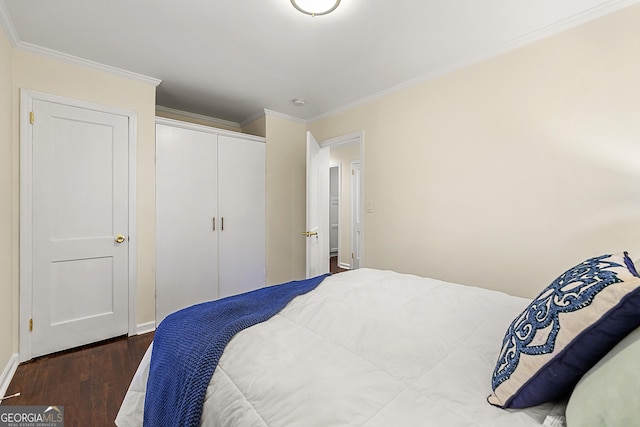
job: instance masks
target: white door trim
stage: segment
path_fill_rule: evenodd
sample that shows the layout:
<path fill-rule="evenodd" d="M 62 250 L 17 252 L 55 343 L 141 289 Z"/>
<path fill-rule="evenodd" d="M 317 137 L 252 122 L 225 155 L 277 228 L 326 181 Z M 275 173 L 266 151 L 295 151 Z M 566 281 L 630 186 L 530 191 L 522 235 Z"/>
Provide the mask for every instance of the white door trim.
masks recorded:
<path fill-rule="evenodd" d="M 362 209 L 362 196 L 358 200 L 353 196 L 356 185 L 354 181 L 354 176 L 351 174 L 350 190 L 350 230 L 349 242 L 350 252 L 350 268 L 352 269 L 356 268 L 355 249 L 357 238 L 355 232 L 356 212 L 359 212 L 361 217 L 360 219 L 362 223 L 360 230 L 360 235 L 363 236 L 363 225 L 364 217 Z M 356 164 L 360 171 L 359 176 L 360 192 L 362 188 L 362 172 L 360 160 L 350 162 L 350 171 L 354 172 Z M 358 259 L 357 268 L 360 268 L 362 263 L 362 237 L 358 243 L 359 253 L 360 255 Z"/>
<path fill-rule="evenodd" d="M 361 171 L 360 190 L 360 206 L 364 206 L 365 182 L 364 176 L 365 168 L 364 155 L 365 157 L 364 131 L 358 131 L 324 140 L 318 144 L 322 147 L 335 147 L 347 144 L 354 143 L 359 144 L 359 159 Z M 365 228 L 365 217 L 363 214 L 362 221 L 361 255 L 360 266 L 364 266 L 364 250 Z"/>
<path fill-rule="evenodd" d="M 32 204 L 33 188 L 32 175 L 33 171 L 32 162 L 33 158 L 32 145 L 32 127 L 30 123 L 30 113 L 32 109 L 34 100 L 56 103 L 114 114 L 128 117 L 129 125 L 128 133 L 129 143 L 129 174 L 128 202 L 129 208 L 128 219 L 129 223 L 128 284 L 129 305 L 128 326 L 129 335 L 136 335 L 136 268 L 137 250 L 136 217 L 136 154 L 137 116 L 135 112 L 114 107 L 48 94 L 27 89 L 20 89 L 20 96 L 20 262 L 19 285 L 19 353 L 20 363 L 31 359 L 32 351 L 31 338 L 29 328 L 29 320 L 32 316 L 33 288 L 32 270 L 33 266 L 32 223 L 33 208 Z"/>

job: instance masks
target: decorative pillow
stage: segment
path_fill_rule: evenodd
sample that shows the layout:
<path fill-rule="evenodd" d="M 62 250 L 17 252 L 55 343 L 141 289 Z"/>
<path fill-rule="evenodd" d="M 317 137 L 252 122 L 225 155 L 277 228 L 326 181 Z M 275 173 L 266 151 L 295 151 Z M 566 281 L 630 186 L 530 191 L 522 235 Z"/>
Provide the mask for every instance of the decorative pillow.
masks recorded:
<path fill-rule="evenodd" d="M 503 408 L 524 408 L 566 397 L 581 377 L 586 372 L 626 335 L 640 325 L 640 279 L 633 263 L 626 252 L 618 255 L 605 255 L 589 259 L 568 270 L 542 291 L 510 325 L 503 340 L 502 347 L 492 378 L 493 393 L 487 398 L 490 404 Z"/>
<path fill-rule="evenodd" d="M 637 365 L 640 358 L 640 328 L 637 328 L 619 343 L 599 362 L 581 378 L 571 395 L 566 410 L 567 427 L 588 427 L 631 426 L 638 425 L 640 418 L 640 399 L 638 399 L 638 384 L 640 384 L 640 370 Z"/>

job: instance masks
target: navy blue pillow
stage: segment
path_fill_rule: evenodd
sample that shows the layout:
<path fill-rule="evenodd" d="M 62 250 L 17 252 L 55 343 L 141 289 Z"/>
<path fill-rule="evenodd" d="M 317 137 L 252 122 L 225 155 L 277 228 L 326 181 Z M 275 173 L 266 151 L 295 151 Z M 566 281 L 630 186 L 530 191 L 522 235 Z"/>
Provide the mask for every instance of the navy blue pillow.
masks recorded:
<path fill-rule="evenodd" d="M 490 404 L 503 408 L 523 408 L 561 399 L 567 396 L 582 376 L 625 336 L 640 325 L 640 278 L 632 260 L 625 254 L 605 255 L 589 259 L 566 271 L 541 292 L 511 324 L 506 332 L 498 360 L 492 378 L 493 393 L 487 398 Z"/>

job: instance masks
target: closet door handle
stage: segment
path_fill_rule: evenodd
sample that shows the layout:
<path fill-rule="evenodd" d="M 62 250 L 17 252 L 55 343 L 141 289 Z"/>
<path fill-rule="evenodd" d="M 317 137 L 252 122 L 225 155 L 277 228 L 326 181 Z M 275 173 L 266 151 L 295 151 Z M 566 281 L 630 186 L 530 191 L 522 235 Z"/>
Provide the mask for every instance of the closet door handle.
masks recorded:
<path fill-rule="evenodd" d="M 224 231 L 224 217 L 221 217 L 221 231 Z"/>
<path fill-rule="evenodd" d="M 214 216 L 212 220 L 213 226 L 213 231 L 217 230 L 216 229 L 216 217 Z"/>

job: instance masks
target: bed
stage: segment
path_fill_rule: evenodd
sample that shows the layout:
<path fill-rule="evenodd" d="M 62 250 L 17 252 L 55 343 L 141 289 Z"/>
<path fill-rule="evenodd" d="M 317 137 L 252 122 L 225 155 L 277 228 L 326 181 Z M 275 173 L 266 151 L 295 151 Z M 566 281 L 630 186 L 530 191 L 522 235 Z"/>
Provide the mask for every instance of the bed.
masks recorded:
<path fill-rule="evenodd" d="M 503 368 L 500 363 L 510 351 L 508 325 L 513 326 L 532 303 L 530 299 L 515 297 L 500 292 L 388 271 L 363 268 L 326 277 L 312 290 L 296 297 L 269 319 L 238 332 L 227 344 L 207 385 L 199 423 L 204 426 L 248 427 L 253 426 L 441 426 L 454 427 L 562 425 L 569 396 L 519 409 L 495 401 L 501 386 L 514 379 L 515 373 L 492 389 Z M 139 366 L 117 416 L 116 423 L 119 427 L 142 426 L 150 364 L 154 350 L 152 343 Z M 637 349 L 632 331 L 640 324 L 640 309 L 634 305 L 627 308 L 624 331 L 600 352 L 606 354 L 622 340 L 633 339 L 623 350 Z M 636 304 L 639 296 L 640 282 L 635 271 L 624 263 L 626 256 L 615 258 L 620 271 L 625 269 L 623 282 L 632 282 L 624 297 Z M 584 399 L 592 394 L 583 391 L 580 403 L 572 404 L 582 414 L 582 406 L 595 406 Z M 600 353 L 596 361 L 610 369 Z M 152 407 L 147 410 L 161 413 L 164 408 Z M 525 365 L 528 356 L 520 356 L 520 364 Z M 569 344 L 557 344 L 557 351 Z M 584 386 L 602 388 L 600 384 Z"/>

